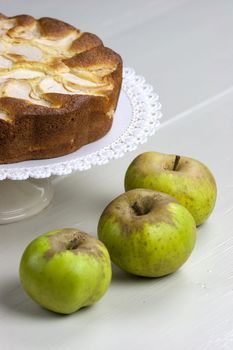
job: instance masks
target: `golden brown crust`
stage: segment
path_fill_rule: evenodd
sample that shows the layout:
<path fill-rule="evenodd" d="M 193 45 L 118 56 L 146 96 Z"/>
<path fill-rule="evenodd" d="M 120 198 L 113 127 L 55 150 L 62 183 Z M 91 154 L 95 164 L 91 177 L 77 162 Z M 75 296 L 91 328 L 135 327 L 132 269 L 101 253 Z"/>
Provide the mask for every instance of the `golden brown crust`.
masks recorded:
<path fill-rule="evenodd" d="M 18 15 L 10 18 L 16 19 L 17 23 L 17 25 L 22 26 L 31 26 L 35 24 L 36 22 L 36 21 L 33 17 L 28 15 L 22 14 L 23 15 Z"/>
<path fill-rule="evenodd" d="M 71 50 L 73 50 L 76 54 L 80 53 L 84 51 L 87 51 L 95 47 L 104 45 L 103 44 L 103 43 L 96 35 L 91 33 L 85 32 L 86 33 L 82 33 L 80 37 L 78 39 L 74 40 L 71 46 Z"/>
<path fill-rule="evenodd" d="M 3 19 L 7 18 L 4 14 L 0 13 L 0 20 L 2 18 Z"/>
<path fill-rule="evenodd" d="M 86 67 L 84 68 L 90 67 L 94 68 L 97 66 L 102 66 L 104 60 L 104 66 L 109 66 L 109 65 L 113 67 L 121 62 L 120 56 L 112 50 L 106 47 L 102 46 L 97 46 L 99 47 L 95 47 L 90 50 L 81 53 L 70 58 L 63 60 L 64 63 L 68 66 L 73 68 L 80 67 Z"/>
<path fill-rule="evenodd" d="M 14 42 L 18 43 L 20 37 L 28 30 L 39 35 L 39 39 L 43 39 L 38 46 L 42 51 L 46 58 L 45 62 L 34 62 L 23 56 L 17 57 L 17 54 L 12 53 L 4 57 L 14 60 L 12 69 L 32 69 L 43 74 L 42 78 L 28 80 L 32 92 L 36 91 L 38 100 L 31 99 L 31 101 L 9 95 L 4 91 L 0 97 L 0 163 L 10 163 L 30 159 L 38 159 L 56 157 L 72 152 L 84 145 L 100 138 L 108 132 L 112 124 L 112 114 L 116 108 L 122 81 L 122 61 L 120 56 L 110 49 L 103 46 L 102 42 L 95 34 L 85 33 L 64 22 L 46 17 L 36 20 L 32 16 L 22 15 L 9 18 L 0 14 L 0 20 L 10 19 L 13 24 L 7 31 L 6 35 Z M 35 82 L 52 77 L 59 85 L 64 82 L 59 80 L 63 74 L 69 74 L 93 83 L 93 86 L 80 85 L 76 95 L 77 83 L 65 80 L 64 87 L 69 90 L 67 93 L 45 92 L 38 91 Z M 62 40 L 71 38 L 65 51 L 61 46 L 60 51 L 56 48 L 57 57 L 51 60 L 48 55 L 50 48 L 43 40 Z M 0 68 L 0 77 L 10 69 Z M 30 40 L 22 36 L 24 44 L 30 43 Z M 45 102 L 42 106 L 35 101 Z M 4 118 L 1 118 L 1 113 L 4 113 Z"/>
<path fill-rule="evenodd" d="M 96 96 L 92 96 L 92 102 L 85 96 L 81 96 L 80 107 L 72 114 L 66 113 L 58 115 L 50 114 L 39 118 L 35 115 L 27 116 L 23 116 L 15 121 L 14 130 L 9 128 L 9 123 L 4 123 L 0 119 L 0 158 L 6 157 L 5 163 L 15 162 L 27 159 L 30 154 L 30 159 L 38 159 L 56 157 L 72 152 L 79 148 L 83 145 L 92 142 L 106 134 L 112 126 L 112 119 L 107 116 L 105 112 L 106 108 L 104 101 L 97 100 Z M 1 138 L 7 135 L 7 141 L 2 144 Z M 32 137 L 33 139 L 33 148 L 32 145 Z"/>
<path fill-rule="evenodd" d="M 71 25 L 59 20 L 47 17 L 43 17 L 38 20 L 38 22 L 40 25 L 40 29 L 42 36 L 52 39 L 62 38 L 70 33 L 74 31 L 78 31 L 79 32 L 80 31 Z"/>

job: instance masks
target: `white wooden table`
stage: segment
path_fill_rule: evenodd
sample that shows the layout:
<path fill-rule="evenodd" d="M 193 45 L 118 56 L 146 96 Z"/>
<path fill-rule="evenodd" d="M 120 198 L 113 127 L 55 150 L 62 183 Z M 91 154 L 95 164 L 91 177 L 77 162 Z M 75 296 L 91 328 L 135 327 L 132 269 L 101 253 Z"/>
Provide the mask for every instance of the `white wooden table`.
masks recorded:
<path fill-rule="evenodd" d="M 0 348 L 4 350 L 34 350 L 113 349 L 210 350 L 233 350 L 233 151 L 233 1 L 229 0 L 153 0 L 82 1 L 74 0 L 0 0 L 1 10 L 5 14 L 29 13 L 37 17 L 46 16 L 58 17 L 86 30 L 99 34 L 109 46 L 122 54 L 125 64 L 134 68 L 156 87 L 160 94 L 164 116 L 161 126 L 148 143 L 121 159 L 85 172 L 54 180 L 55 197 L 50 207 L 31 219 L 14 224 L 0 226 Z M 28 298 L 20 287 L 18 277 L 18 266 L 23 249 L 34 237 L 53 228 L 71 226 L 78 227 L 95 235 L 98 218 L 106 204 L 123 190 L 123 179 L 127 166 L 136 155 L 149 150 L 182 154 L 196 158 L 207 164 L 215 174 L 218 186 L 218 198 L 215 210 L 209 220 L 198 229 L 197 245 L 190 259 L 178 272 L 166 278 L 140 280 L 114 268 L 112 283 L 108 292 L 102 300 L 92 307 L 84 309 L 70 316 L 61 316 L 45 311 Z"/>

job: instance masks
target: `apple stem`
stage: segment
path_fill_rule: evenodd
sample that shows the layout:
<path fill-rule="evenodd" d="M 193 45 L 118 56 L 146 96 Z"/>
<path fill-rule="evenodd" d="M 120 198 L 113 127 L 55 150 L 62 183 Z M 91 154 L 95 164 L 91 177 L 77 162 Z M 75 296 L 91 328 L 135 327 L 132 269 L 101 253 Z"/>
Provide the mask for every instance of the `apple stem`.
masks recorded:
<path fill-rule="evenodd" d="M 67 246 L 67 250 L 73 250 L 77 248 L 78 246 L 79 241 L 78 241 L 77 237 L 75 237 L 71 240 L 70 240 Z"/>
<path fill-rule="evenodd" d="M 173 171 L 176 171 L 180 158 L 180 157 L 181 156 L 177 155 L 176 154 L 174 163 L 173 167 Z"/>

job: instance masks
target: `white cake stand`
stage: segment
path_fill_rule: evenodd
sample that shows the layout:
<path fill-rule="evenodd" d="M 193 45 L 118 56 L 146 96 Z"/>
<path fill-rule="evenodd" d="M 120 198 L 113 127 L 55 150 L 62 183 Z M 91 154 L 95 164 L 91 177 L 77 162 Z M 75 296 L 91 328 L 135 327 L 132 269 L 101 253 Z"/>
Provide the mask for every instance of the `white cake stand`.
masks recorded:
<path fill-rule="evenodd" d="M 36 214 L 49 205 L 53 196 L 53 190 L 51 179 L 53 175 L 57 176 L 70 174 L 74 171 L 81 171 L 89 169 L 94 165 L 101 165 L 106 163 L 113 159 L 121 158 L 125 153 L 136 149 L 138 145 L 146 142 L 148 137 L 154 133 L 159 124 L 159 120 L 162 115 L 158 95 L 153 91 L 153 87 L 145 82 L 144 78 L 136 75 L 133 69 L 128 68 L 124 68 L 122 92 L 121 92 L 111 131 L 104 137 L 97 141 L 83 147 L 77 151 L 65 156 L 52 159 L 29 161 L 11 164 L 0 164 L 0 224 L 4 224 L 21 220 Z"/>

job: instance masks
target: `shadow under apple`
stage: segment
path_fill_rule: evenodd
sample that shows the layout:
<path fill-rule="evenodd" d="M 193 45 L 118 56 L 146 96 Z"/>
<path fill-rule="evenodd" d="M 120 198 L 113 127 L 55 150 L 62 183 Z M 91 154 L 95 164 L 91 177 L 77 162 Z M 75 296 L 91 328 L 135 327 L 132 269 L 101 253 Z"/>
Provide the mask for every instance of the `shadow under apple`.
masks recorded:
<path fill-rule="evenodd" d="M 11 313 L 17 316 L 17 315 L 21 318 L 23 317 L 30 318 L 31 321 L 35 320 L 36 322 L 40 319 L 52 319 L 50 320 L 62 319 L 68 317 L 72 317 L 73 314 L 68 315 L 60 314 L 50 311 L 42 307 L 36 303 L 29 297 L 26 294 L 23 290 L 18 280 L 16 279 L 12 279 L 5 282 L 3 286 L 1 286 L 0 297 L 0 308 L 8 313 Z M 90 308 L 91 307 L 83 307 L 77 312 L 81 313 Z"/>
<path fill-rule="evenodd" d="M 147 277 L 134 275 L 127 272 L 119 268 L 114 264 L 112 262 L 112 279 L 111 284 L 123 284 L 127 286 L 128 285 L 134 285 L 138 284 L 139 285 L 141 284 L 152 285 L 162 280 L 166 280 L 171 275 L 167 275 L 162 277 Z M 176 273 L 176 272 L 172 274 L 173 275 L 177 274 Z"/>

